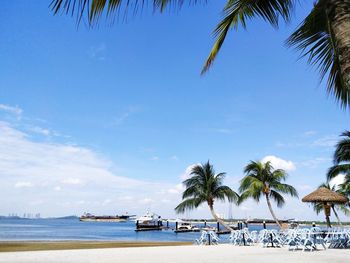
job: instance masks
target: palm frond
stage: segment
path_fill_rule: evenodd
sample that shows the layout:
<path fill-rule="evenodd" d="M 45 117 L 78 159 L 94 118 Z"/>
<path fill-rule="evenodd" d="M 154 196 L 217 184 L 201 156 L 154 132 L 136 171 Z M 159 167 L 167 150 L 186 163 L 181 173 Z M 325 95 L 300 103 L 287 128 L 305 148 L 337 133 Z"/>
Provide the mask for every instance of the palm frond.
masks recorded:
<path fill-rule="evenodd" d="M 213 197 L 220 200 L 224 201 L 226 199 L 231 202 L 233 202 L 237 203 L 239 199 L 239 195 L 229 187 L 227 186 L 218 186 L 213 193 Z"/>
<path fill-rule="evenodd" d="M 285 200 L 284 200 L 283 196 L 276 191 L 275 190 L 271 190 L 270 193 L 270 195 L 275 202 L 277 203 L 277 207 L 281 207 L 285 204 Z"/>
<path fill-rule="evenodd" d="M 275 190 L 275 191 L 280 192 L 286 194 L 288 194 L 293 197 L 298 197 L 298 193 L 296 189 L 292 186 L 288 184 L 280 183 L 278 184 L 271 185 L 269 186 Z"/>
<path fill-rule="evenodd" d="M 328 93 L 333 94 L 340 103 L 343 108 L 346 108 L 350 106 L 350 88 L 343 78 L 340 69 L 338 58 L 334 44 L 334 36 L 330 28 L 325 6 L 325 1 L 318 1 L 315 5 L 311 12 L 292 35 L 287 39 L 286 44 L 289 46 L 293 46 L 300 50 L 303 58 L 307 55 L 309 63 L 316 66 L 320 72 L 321 76 L 321 81 L 328 73 L 327 88 Z"/>
<path fill-rule="evenodd" d="M 216 27 L 213 33 L 216 40 L 202 70 L 202 75 L 210 68 L 222 46 L 230 29 L 237 29 L 240 23 L 245 29 L 248 20 L 254 17 L 259 17 L 268 22 L 275 27 L 277 27 L 281 16 L 286 21 L 290 20 L 292 10 L 294 9 L 296 0 L 258 0 L 260 1 L 253 0 L 229 0 L 225 6 L 223 12 L 223 19 Z"/>
<path fill-rule="evenodd" d="M 190 199 L 186 199 L 179 204 L 175 209 L 175 212 L 178 213 L 183 213 L 187 210 L 193 210 L 195 208 L 200 207 L 198 206 L 206 201 L 204 198 L 204 200 L 200 198 L 188 198 Z"/>
<path fill-rule="evenodd" d="M 62 13 L 71 14 L 72 16 L 76 15 L 79 23 L 85 14 L 91 26 L 97 23 L 103 14 L 105 13 L 107 17 L 114 18 L 121 10 L 124 16 L 129 13 L 136 14 L 142 11 L 146 6 L 152 5 L 153 11 L 157 11 L 164 12 L 166 8 L 170 7 L 176 10 L 182 7 L 185 2 L 184 0 L 52 0 L 50 6 L 54 14 Z M 207 0 L 188 0 L 186 4 L 192 5 L 200 3 L 206 4 Z"/>
<path fill-rule="evenodd" d="M 330 167 L 327 173 L 327 179 L 328 181 L 334 178 L 340 174 L 349 174 L 350 172 L 350 163 L 348 164 L 341 164 Z"/>
<path fill-rule="evenodd" d="M 317 215 L 321 213 L 323 211 L 324 207 L 325 206 L 321 203 L 313 203 L 313 208 Z"/>
<path fill-rule="evenodd" d="M 335 150 L 333 159 L 335 164 L 338 164 L 342 162 L 350 162 L 350 131 L 346 131 L 342 133 L 341 136 L 345 137 L 338 142 L 336 146 L 336 150 Z"/>

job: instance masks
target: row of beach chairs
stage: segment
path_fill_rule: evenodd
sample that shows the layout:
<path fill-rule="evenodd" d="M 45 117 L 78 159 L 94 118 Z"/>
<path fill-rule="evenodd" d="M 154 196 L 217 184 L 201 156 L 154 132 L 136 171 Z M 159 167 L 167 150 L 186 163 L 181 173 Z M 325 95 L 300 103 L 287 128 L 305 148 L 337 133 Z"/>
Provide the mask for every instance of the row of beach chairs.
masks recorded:
<path fill-rule="evenodd" d="M 269 230 L 264 229 L 259 232 L 257 231 L 248 231 L 247 227 L 246 229 L 232 231 L 228 241 L 230 244 L 238 246 L 247 246 L 255 244 L 260 244 L 264 247 L 277 247 L 288 246 L 289 250 L 304 250 L 312 251 L 321 248 L 325 249 L 327 248 L 350 248 L 350 228 L 335 228 L 324 231 L 317 227 L 314 227 L 309 229 L 304 228 L 302 229 L 290 229 L 285 231 Z M 200 238 L 195 241 L 199 245 L 215 245 L 220 243 L 220 239 L 216 233 L 212 231 L 202 231 Z"/>

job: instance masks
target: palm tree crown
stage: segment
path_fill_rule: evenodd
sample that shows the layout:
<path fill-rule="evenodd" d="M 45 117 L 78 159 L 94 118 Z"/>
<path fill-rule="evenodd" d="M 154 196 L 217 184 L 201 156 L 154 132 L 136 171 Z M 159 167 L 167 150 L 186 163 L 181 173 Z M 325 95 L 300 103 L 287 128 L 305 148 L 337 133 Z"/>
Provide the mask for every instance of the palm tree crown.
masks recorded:
<path fill-rule="evenodd" d="M 281 183 L 287 179 L 287 174 L 284 170 L 280 169 L 275 170 L 269 161 L 265 163 L 252 161 L 245 167 L 244 171 L 246 175 L 241 181 L 239 191 L 241 192 L 240 203 L 249 198 L 252 198 L 258 202 L 259 202 L 261 197 L 265 196 L 267 202 L 271 213 L 277 224 L 281 226 L 273 211 L 270 203 L 270 199 L 274 200 L 277 204 L 278 208 L 284 206 L 285 200 L 282 194 L 288 194 L 294 197 L 298 197 L 298 194 L 296 190 L 293 186 L 283 183 Z"/>
<path fill-rule="evenodd" d="M 239 197 L 237 193 L 233 191 L 230 187 L 223 185 L 223 180 L 226 173 L 221 173 L 215 174 L 213 167 L 208 161 L 204 164 L 194 166 L 190 174 L 191 176 L 190 178 L 186 179 L 183 183 L 186 188 L 182 195 L 183 201 L 174 209 L 178 213 L 182 213 L 186 210 L 191 210 L 198 207 L 203 203 L 207 203 L 214 218 L 226 227 L 225 223 L 217 217 L 213 209 L 214 201 L 217 200 L 225 201 L 226 199 L 231 202 L 237 202 Z"/>

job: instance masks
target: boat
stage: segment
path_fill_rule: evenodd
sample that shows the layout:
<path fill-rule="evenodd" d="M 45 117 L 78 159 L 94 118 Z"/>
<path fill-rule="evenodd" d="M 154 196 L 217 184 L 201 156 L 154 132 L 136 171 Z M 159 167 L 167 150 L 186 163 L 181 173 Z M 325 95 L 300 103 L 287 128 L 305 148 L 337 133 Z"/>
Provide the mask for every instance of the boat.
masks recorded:
<path fill-rule="evenodd" d="M 106 216 L 98 216 L 88 213 L 84 213 L 80 218 L 79 216 L 79 220 L 85 222 L 126 222 L 131 218 L 135 216 L 126 214 L 124 215 Z"/>
<path fill-rule="evenodd" d="M 146 214 L 136 219 L 136 227 L 135 231 L 146 231 L 157 230 L 161 230 L 164 228 L 162 222 L 161 216 L 158 215 L 154 213 L 147 211 Z"/>
<path fill-rule="evenodd" d="M 199 232 L 200 230 L 200 228 L 196 226 L 191 224 L 190 222 L 186 222 L 181 220 L 177 220 L 176 223 L 176 227 L 174 231 L 175 233 L 192 232 Z"/>

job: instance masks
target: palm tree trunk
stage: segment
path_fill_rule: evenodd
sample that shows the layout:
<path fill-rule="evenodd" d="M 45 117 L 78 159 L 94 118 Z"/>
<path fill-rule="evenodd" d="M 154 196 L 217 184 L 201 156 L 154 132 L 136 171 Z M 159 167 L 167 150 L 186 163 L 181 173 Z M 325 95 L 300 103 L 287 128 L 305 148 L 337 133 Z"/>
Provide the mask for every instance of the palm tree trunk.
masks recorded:
<path fill-rule="evenodd" d="M 325 202 L 323 205 L 324 206 L 324 210 L 327 224 L 328 227 L 331 228 L 330 216 L 330 212 L 331 206 Z"/>
<path fill-rule="evenodd" d="M 342 77 L 348 88 L 350 88 L 350 0 L 326 0 L 326 10 L 330 26 L 331 32 L 335 39 L 335 43 L 333 43 L 335 50 L 335 54 L 337 58 L 339 64 Z"/>
<path fill-rule="evenodd" d="M 265 194 L 267 203 L 271 214 L 273 218 L 276 222 L 280 229 L 281 227 L 282 229 L 282 227 L 276 216 L 273 211 L 271 204 L 270 199 L 268 195 L 269 194 Z"/>
<path fill-rule="evenodd" d="M 332 205 L 332 209 L 336 218 L 337 218 L 339 225 L 342 226 L 342 224 L 336 211 L 334 207 L 334 205 Z"/>
<path fill-rule="evenodd" d="M 209 205 L 210 211 L 215 220 L 225 227 L 226 229 L 230 231 L 234 231 L 234 229 L 233 229 L 221 219 L 217 216 L 214 210 L 213 205 Z"/>

